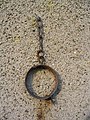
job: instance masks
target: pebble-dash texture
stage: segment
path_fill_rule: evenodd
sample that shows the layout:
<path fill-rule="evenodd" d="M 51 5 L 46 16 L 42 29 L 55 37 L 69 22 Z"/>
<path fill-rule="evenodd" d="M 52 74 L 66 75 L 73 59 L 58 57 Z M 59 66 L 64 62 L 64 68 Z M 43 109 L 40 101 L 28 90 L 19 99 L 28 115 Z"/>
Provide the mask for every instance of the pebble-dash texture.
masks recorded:
<path fill-rule="evenodd" d="M 90 120 L 90 0 L 0 0 L 0 120 Z M 55 106 L 49 101 L 41 101 L 36 99 L 29 95 L 26 89 L 25 84 L 25 78 L 26 74 L 31 67 L 38 64 L 36 53 L 39 48 L 39 44 L 35 22 L 35 16 L 34 18 L 35 13 L 41 17 L 43 21 L 44 27 L 44 34 L 45 32 L 44 41 L 44 47 L 46 62 L 49 66 L 56 70 L 61 75 L 62 81 L 62 88 L 61 92 L 57 95 L 57 103 Z"/>
<path fill-rule="evenodd" d="M 55 82 L 56 84 L 55 80 L 56 81 L 54 76 L 50 71 L 46 70 L 42 70 L 44 69 L 41 70 L 36 72 L 35 75 L 33 75 L 32 85 L 35 93 L 36 93 L 40 96 L 43 97 L 49 95 L 50 95 L 50 94 L 53 90 L 55 86 Z"/>

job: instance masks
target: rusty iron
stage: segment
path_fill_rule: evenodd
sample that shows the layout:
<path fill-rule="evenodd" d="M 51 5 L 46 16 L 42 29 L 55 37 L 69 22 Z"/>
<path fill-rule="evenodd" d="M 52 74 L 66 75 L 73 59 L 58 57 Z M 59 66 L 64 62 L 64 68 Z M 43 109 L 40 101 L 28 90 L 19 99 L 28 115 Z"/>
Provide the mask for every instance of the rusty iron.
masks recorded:
<path fill-rule="evenodd" d="M 53 100 L 53 95 L 57 90 L 58 84 L 58 80 L 57 75 L 55 70 L 50 67 L 46 65 L 39 65 L 32 67 L 28 72 L 26 76 L 25 84 L 28 91 L 32 96 L 38 99 L 48 100 L 52 99 L 50 100 Z M 50 70 L 48 71 L 51 72 L 53 74 L 55 82 L 55 84 L 54 88 L 51 93 L 47 96 L 41 97 L 36 94 L 38 93 L 35 93 L 32 87 L 32 83 L 33 77 L 36 72 L 40 70 L 44 70 L 42 69 L 46 70 Z"/>
<path fill-rule="evenodd" d="M 38 62 L 39 60 L 40 65 L 33 66 L 28 72 L 25 79 L 25 84 L 27 89 L 30 94 L 31 95 L 36 98 L 42 100 L 51 100 L 54 104 L 55 102 L 55 98 L 54 97 L 57 92 L 59 83 L 59 81 L 56 71 L 47 65 L 45 63 L 44 53 L 43 48 L 43 26 L 41 18 L 38 16 L 36 16 L 37 27 L 38 29 L 39 43 L 40 43 L 39 46 L 40 44 L 39 49 L 37 52 Z M 54 88 L 50 94 L 46 96 L 42 97 L 37 95 L 37 93 L 35 93 L 32 86 L 32 82 L 34 74 L 38 71 L 40 71 L 41 70 L 47 70 L 53 74 L 55 82 L 55 84 Z"/>

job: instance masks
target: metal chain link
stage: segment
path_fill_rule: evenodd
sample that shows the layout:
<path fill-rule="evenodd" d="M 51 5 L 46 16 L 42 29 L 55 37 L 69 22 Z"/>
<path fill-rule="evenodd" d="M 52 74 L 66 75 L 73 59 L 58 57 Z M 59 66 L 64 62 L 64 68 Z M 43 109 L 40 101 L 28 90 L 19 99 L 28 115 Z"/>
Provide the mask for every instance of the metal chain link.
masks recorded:
<path fill-rule="evenodd" d="M 43 47 L 43 42 L 44 32 L 43 27 L 43 23 L 40 17 L 36 15 L 36 17 L 37 27 L 38 35 L 39 39 L 38 37 L 39 41 L 39 50 L 37 52 L 37 56 L 40 64 L 45 64 L 45 61 Z"/>

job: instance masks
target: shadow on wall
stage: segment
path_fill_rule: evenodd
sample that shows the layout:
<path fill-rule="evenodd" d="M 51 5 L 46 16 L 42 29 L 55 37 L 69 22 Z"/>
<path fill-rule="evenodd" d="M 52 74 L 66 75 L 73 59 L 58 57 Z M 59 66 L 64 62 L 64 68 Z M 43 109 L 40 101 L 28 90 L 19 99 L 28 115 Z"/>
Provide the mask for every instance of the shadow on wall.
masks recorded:
<path fill-rule="evenodd" d="M 55 71 L 57 76 L 58 82 L 57 90 L 56 91 L 53 95 L 53 96 L 51 97 L 55 99 L 55 103 L 53 104 L 57 104 L 58 102 L 56 99 L 57 94 L 58 95 L 62 88 L 62 80 L 60 74 L 56 71 Z M 52 100 L 52 102 L 53 102 L 53 101 Z"/>
<path fill-rule="evenodd" d="M 86 120 L 90 120 L 90 115 L 86 117 Z"/>

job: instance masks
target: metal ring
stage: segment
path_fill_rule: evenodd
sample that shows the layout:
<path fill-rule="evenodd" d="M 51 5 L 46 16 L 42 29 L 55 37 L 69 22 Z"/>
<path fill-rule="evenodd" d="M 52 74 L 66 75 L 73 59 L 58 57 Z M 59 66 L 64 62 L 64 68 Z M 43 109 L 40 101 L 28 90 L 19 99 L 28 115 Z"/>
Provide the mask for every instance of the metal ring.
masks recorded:
<path fill-rule="evenodd" d="M 28 72 L 26 76 L 25 83 L 27 89 L 30 94 L 34 97 L 38 99 L 44 99 L 42 100 L 52 99 L 52 97 L 57 90 L 58 85 L 59 81 L 55 70 L 50 67 L 46 65 L 38 65 L 33 67 L 28 71 Z M 54 75 L 55 85 L 54 89 L 52 91 L 49 95 L 42 97 L 37 95 L 34 91 L 32 87 L 33 74 L 37 71 L 42 70 L 43 69 L 47 69 L 48 70 Z"/>
<path fill-rule="evenodd" d="M 39 63 L 41 64 L 45 64 L 44 51 L 43 50 L 39 50 L 38 52 L 37 50 L 37 55 Z"/>

